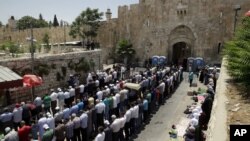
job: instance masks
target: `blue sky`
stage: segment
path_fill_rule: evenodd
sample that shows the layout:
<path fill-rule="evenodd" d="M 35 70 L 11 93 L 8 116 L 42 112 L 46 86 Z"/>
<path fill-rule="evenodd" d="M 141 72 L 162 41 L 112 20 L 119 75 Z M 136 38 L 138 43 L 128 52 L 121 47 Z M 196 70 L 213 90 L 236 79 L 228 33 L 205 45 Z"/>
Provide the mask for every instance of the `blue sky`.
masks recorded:
<path fill-rule="evenodd" d="M 5 24 L 6 24 L 9 18 L 13 15 L 15 19 L 19 19 L 24 16 L 28 15 L 37 18 L 39 17 L 39 13 L 41 13 L 44 19 L 48 21 L 50 20 L 53 21 L 54 14 L 56 14 L 58 20 L 62 20 L 67 21 L 70 23 L 79 15 L 81 11 L 85 10 L 87 7 L 94 8 L 98 8 L 100 12 L 105 12 L 107 8 L 110 8 L 112 13 L 112 17 L 117 17 L 117 12 L 119 4 L 120 5 L 126 5 L 130 4 L 139 3 L 139 0 L 0 0 L 0 21 Z"/>

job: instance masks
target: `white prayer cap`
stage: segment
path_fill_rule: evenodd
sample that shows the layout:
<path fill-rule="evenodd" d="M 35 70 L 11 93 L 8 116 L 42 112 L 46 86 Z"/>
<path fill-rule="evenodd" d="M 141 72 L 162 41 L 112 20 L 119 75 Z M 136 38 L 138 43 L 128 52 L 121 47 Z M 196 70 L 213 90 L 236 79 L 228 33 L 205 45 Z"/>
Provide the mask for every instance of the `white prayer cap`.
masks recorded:
<path fill-rule="evenodd" d="M 44 124 L 43 127 L 46 131 L 47 128 L 48 130 L 49 128 L 48 124 Z"/>
<path fill-rule="evenodd" d="M 11 129 L 10 127 L 6 127 L 5 130 L 6 133 L 8 133 L 12 130 Z"/>
<path fill-rule="evenodd" d="M 114 119 L 116 118 L 116 115 L 112 115 L 111 118 Z"/>
<path fill-rule="evenodd" d="M 105 120 L 104 123 L 105 125 L 109 125 L 110 124 L 108 120 Z"/>

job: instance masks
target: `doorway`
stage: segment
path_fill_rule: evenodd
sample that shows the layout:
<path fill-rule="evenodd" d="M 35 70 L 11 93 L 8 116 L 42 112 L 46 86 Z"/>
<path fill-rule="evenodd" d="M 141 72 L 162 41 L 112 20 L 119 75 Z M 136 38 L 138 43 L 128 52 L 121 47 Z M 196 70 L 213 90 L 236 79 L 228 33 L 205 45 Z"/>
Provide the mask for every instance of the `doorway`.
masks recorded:
<path fill-rule="evenodd" d="M 172 62 L 175 64 L 180 65 L 184 65 L 182 64 L 186 61 L 184 61 L 187 57 L 188 51 L 188 47 L 186 43 L 184 42 L 178 42 L 174 44 L 173 47 L 173 51 Z"/>

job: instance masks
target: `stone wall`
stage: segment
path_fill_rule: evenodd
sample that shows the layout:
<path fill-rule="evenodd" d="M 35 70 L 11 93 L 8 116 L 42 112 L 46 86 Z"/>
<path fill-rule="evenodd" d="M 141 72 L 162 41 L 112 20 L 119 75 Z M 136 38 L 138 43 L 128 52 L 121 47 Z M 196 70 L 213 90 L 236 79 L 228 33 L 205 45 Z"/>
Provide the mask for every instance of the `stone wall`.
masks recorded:
<path fill-rule="evenodd" d="M 49 35 L 50 39 L 50 43 L 54 44 L 55 43 L 63 43 L 64 41 L 64 34 L 65 32 L 66 40 L 67 41 L 78 40 L 80 39 L 74 39 L 70 36 L 69 35 L 70 27 L 52 27 L 50 28 L 34 28 L 33 31 L 33 35 L 35 39 L 36 39 L 38 43 L 42 43 L 42 39 L 46 33 Z M 19 30 L 13 31 L 9 29 L 1 28 L 0 29 L 0 44 L 4 42 L 5 41 L 10 39 L 16 43 L 23 44 L 29 44 L 29 42 L 25 39 L 28 37 L 30 37 L 31 33 L 30 29 L 17 31 Z"/>
<path fill-rule="evenodd" d="M 68 65 L 70 64 L 74 64 L 79 63 L 79 62 L 83 57 L 88 63 L 91 59 L 94 63 L 94 68 L 90 68 L 90 71 L 94 70 L 99 69 L 99 65 L 101 70 L 102 68 L 102 55 L 101 50 L 96 50 L 92 51 L 83 51 L 68 53 L 66 53 L 58 55 L 50 55 L 39 57 L 35 57 L 35 71 L 44 75 L 42 77 L 44 82 L 42 85 L 35 87 L 35 95 L 39 95 L 42 96 L 47 93 L 48 93 L 51 88 L 55 88 L 55 89 L 59 87 L 66 86 L 70 74 L 77 74 L 75 73 L 81 74 L 80 82 L 85 83 L 86 72 L 80 71 L 81 72 L 76 72 L 76 70 Z M 0 65 L 5 66 L 11 69 L 21 75 L 22 75 L 26 74 L 30 72 L 31 64 L 31 59 L 29 58 L 21 58 L 23 59 L 2 60 L 0 61 Z M 11 92 L 11 101 L 12 103 L 24 101 L 32 99 L 31 98 L 31 89 L 26 87 L 27 88 L 23 87 L 24 88 L 15 88 L 10 90 Z M 45 71 L 48 71 L 48 75 L 44 74 Z M 58 78 L 59 73 L 60 75 L 60 81 Z"/>
<path fill-rule="evenodd" d="M 218 47 L 219 43 L 223 44 L 232 37 L 233 33 L 234 17 L 235 14 L 234 5 L 241 5 L 241 9 L 238 13 L 238 20 L 237 25 L 239 25 L 240 18 L 249 10 L 250 4 L 250 0 L 241 0 L 237 1 L 233 0 L 162 0 L 140 0 L 138 4 L 119 6 L 118 11 L 118 18 L 102 24 L 101 28 L 103 36 L 108 35 L 103 38 L 99 38 L 100 44 L 105 44 L 105 40 L 109 40 L 110 44 L 108 46 L 104 45 L 103 47 L 108 47 L 108 48 L 117 46 L 119 40 L 126 39 L 130 40 L 137 52 L 137 56 L 142 60 L 147 56 L 158 55 L 165 55 L 171 60 L 173 44 L 170 40 L 171 35 L 175 29 L 182 26 L 190 29 L 190 33 L 179 33 L 179 35 L 174 37 L 180 42 L 188 40 L 189 38 L 193 38 L 192 44 L 190 46 L 191 52 L 190 56 L 199 57 L 204 57 L 207 62 L 218 62 L 220 59 L 220 55 L 218 52 Z M 109 35 L 114 35 L 118 38 L 113 38 Z M 109 46 L 113 44 L 115 46 Z"/>

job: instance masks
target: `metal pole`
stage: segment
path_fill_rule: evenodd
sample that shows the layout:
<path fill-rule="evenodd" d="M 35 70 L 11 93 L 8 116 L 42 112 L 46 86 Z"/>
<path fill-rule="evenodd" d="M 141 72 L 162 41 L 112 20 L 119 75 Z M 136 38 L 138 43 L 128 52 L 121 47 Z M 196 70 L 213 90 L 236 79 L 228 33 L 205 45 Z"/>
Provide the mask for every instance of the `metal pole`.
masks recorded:
<path fill-rule="evenodd" d="M 235 12 L 234 21 L 234 30 L 233 28 L 234 32 L 235 33 L 237 21 L 238 11 L 241 10 L 241 6 L 239 5 L 235 5 L 234 8 Z"/>
<path fill-rule="evenodd" d="M 33 39 L 33 29 L 32 22 L 30 26 L 31 26 L 31 69 L 33 75 L 34 73 L 34 54 Z M 32 96 L 32 102 L 34 100 L 35 88 L 33 85 L 31 90 Z"/>
<path fill-rule="evenodd" d="M 101 55 L 99 53 L 99 70 L 101 70 Z"/>
<path fill-rule="evenodd" d="M 235 30 L 233 30 L 235 34 L 237 20 L 237 11 L 239 10 L 235 9 L 234 24 L 234 28 L 233 29 Z"/>
<path fill-rule="evenodd" d="M 63 20 L 64 26 L 64 46 L 66 46 L 66 31 L 65 26 L 66 22 L 64 21 Z"/>

